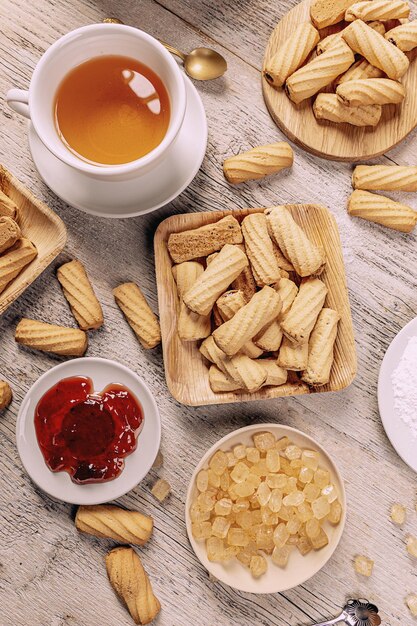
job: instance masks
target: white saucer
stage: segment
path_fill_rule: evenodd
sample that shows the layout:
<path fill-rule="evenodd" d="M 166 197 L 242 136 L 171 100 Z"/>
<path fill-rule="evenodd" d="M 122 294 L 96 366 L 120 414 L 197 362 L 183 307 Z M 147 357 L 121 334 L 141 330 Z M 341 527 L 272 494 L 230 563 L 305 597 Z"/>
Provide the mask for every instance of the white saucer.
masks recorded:
<path fill-rule="evenodd" d="M 258 594 L 280 593 L 302 584 L 321 570 L 332 556 L 342 537 L 346 519 L 346 495 L 343 480 L 335 463 L 326 451 L 313 439 L 300 431 L 284 425 L 276 424 L 261 423 L 245 427 L 228 434 L 210 448 L 197 465 L 192 476 L 187 492 L 185 508 L 186 528 L 190 543 L 197 557 L 208 572 L 223 583 L 240 591 Z M 274 565 L 268 557 L 268 572 L 256 580 L 249 571 L 235 559 L 225 565 L 217 562 L 210 562 L 207 557 L 204 542 L 193 537 L 191 525 L 190 507 L 197 493 L 195 482 L 198 472 L 202 469 L 207 467 L 209 459 L 219 449 L 226 451 L 241 443 L 247 446 L 253 445 L 252 437 L 255 432 L 268 431 L 273 433 L 277 439 L 286 436 L 300 447 L 316 450 L 320 453 L 320 466 L 330 472 L 332 482 L 336 487 L 343 512 L 339 525 L 333 526 L 327 522 L 324 528 L 329 538 L 329 544 L 322 549 L 303 556 L 295 549 L 291 555 L 288 565 L 282 569 Z"/>
<path fill-rule="evenodd" d="M 42 375 L 34 384 L 25 396 L 20 408 L 16 425 L 17 448 L 23 465 L 33 482 L 41 489 L 54 498 L 68 503 L 90 505 L 104 503 L 118 498 L 130 491 L 144 478 L 151 468 L 160 447 L 161 427 L 159 412 L 152 394 L 141 378 L 128 368 L 114 361 L 101 358 L 87 357 L 64 362 L 54 367 Z M 47 467 L 37 441 L 34 424 L 34 412 L 38 402 L 47 390 L 64 378 L 78 375 L 91 377 L 95 390 L 100 391 L 110 383 L 123 383 L 136 395 L 142 406 L 144 418 L 136 450 L 125 459 L 125 467 L 119 476 L 113 480 L 105 483 L 80 485 L 73 483 L 66 472 L 52 472 Z"/>
<path fill-rule="evenodd" d="M 417 473 L 417 438 L 413 437 L 409 426 L 401 420 L 394 407 L 394 394 L 391 376 L 394 371 L 397 367 L 403 355 L 409 340 L 413 337 L 417 337 L 417 317 L 406 325 L 396 336 L 390 345 L 385 355 L 380 368 L 378 383 L 378 402 L 381 419 L 388 438 L 396 451 L 406 464 L 407 464 Z"/>
<path fill-rule="evenodd" d="M 97 181 L 73 169 L 50 153 L 40 140 L 31 123 L 29 129 L 29 146 L 34 163 L 42 179 L 53 192 L 68 204 L 90 214 L 102 217 L 119 218 L 138 216 L 155 210 L 167 204 L 177 197 L 191 182 L 197 173 L 205 156 L 207 141 L 207 122 L 204 108 L 200 96 L 189 78 L 184 76 L 187 98 L 187 106 L 183 125 L 178 136 L 168 151 L 164 161 L 152 171 L 132 180 L 119 182 Z"/>

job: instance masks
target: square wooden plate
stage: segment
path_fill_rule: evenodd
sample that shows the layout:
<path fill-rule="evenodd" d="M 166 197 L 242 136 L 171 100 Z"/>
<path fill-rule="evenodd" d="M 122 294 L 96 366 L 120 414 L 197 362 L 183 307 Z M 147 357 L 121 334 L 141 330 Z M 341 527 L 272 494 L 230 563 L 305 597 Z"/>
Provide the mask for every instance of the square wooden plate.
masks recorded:
<path fill-rule="evenodd" d="M 335 347 L 335 356 L 330 382 L 326 385 L 317 389 L 310 389 L 302 382 L 291 382 L 278 387 L 265 387 L 252 394 L 232 392 L 222 393 L 214 393 L 210 388 L 208 378 L 208 369 L 204 359 L 198 349 L 199 342 L 183 342 L 178 338 L 177 328 L 178 297 L 171 269 L 173 264 L 167 248 L 167 241 L 170 234 L 196 228 L 217 221 L 227 215 L 232 215 L 241 221 L 247 214 L 265 211 L 261 208 L 175 215 L 164 220 L 157 229 L 154 241 L 157 285 L 163 352 L 167 385 L 174 398 L 184 404 L 194 406 L 256 400 L 311 393 L 340 390 L 348 386 L 355 377 L 357 364 L 353 329 L 340 238 L 336 222 L 328 209 L 319 205 L 306 204 L 302 205 L 286 205 L 296 222 L 301 226 L 312 241 L 324 248 L 327 259 L 325 269 L 320 277 L 329 289 L 325 305 L 337 310 L 341 316 Z"/>
<path fill-rule="evenodd" d="M 13 175 L 0 165 L 0 189 L 15 202 L 19 210 L 18 221 L 23 236 L 29 239 L 36 247 L 38 251 L 38 255 L 7 287 L 0 295 L 0 315 L 4 312 L 47 267 L 65 246 L 67 235 L 66 227 L 61 219 L 45 204 L 34 197 L 32 193 L 21 184 Z"/>

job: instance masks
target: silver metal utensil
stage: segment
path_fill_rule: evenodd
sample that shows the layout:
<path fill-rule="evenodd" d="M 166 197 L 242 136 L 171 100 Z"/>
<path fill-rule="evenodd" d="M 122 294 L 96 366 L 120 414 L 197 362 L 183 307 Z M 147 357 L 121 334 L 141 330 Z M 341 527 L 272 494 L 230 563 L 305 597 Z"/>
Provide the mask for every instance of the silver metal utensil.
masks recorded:
<path fill-rule="evenodd" d="M 329 626 L 343 622 L 348 626 L 379 626 L 381 623 L 381 619 L 378 613 L 378 608 L 365 599 L 350 599 L 347 602 L 341 614 L 337 617 L 333 619 L 313 625 L 314 626 Z"/>

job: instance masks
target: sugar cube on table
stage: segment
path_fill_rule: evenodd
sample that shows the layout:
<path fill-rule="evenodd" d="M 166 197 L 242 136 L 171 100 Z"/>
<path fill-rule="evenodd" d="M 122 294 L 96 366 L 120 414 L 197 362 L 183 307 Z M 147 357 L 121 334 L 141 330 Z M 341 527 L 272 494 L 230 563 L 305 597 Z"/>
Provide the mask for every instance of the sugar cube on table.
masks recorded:
<path fill-rule="evenodd" d="M 409 535 L 407 538 L 407 552 L 412 556 L 416 558 L 417 558 L 417 539 L 414 535 Z"/>
<path fill-rule="evenodd" d="M 152 494 L 157 498 L 160 503 L 170 494 L 171 490 L 171 486 L 167 481 L 163 479 L 158 479 L 151 489 Z"/>
<path fill-rule="evenodd" d="M 417 594 L 411 594 L 409 595 L 408 595 L 405 601 L 411 613 L 414 617 L 417 617 Z"/>
<path fill-rule="evenodd" d="M 372 574 L 374 563 L 374 561 L 365 556 L 361 555 L 357 555 L 354 560 L 354 568 L 357 573 L 367 577 L 370 577 Z"/>
<path fill-rule="evenodd" d="M 404 524 L 404 523 L 406 519 L 406 509 L 403 505 L 396 503 L 394 503 L 391 508 L 391 513 L 390 517 L 393 523 L 400 525 Z"/>

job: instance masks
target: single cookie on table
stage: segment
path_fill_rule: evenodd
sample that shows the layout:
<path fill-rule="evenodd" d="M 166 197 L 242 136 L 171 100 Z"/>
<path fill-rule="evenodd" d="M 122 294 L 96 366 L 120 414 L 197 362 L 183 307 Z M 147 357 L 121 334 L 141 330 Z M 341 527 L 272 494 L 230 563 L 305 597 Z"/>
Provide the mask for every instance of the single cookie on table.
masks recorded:
<path fill-rule="evenodd" d="M 302 277 L 319 273 L 323 270 L 325 263 L 325 256 L 323 251 L 310 241 L 300 226 L 296 223 L 291 214 L 285 206 L 278 206 L 265 210 L 267 216 L 270 233 L 285 256 L 291 263 L 298 275 Z"/>
<path fill-rule="evenodd" d="M 359 19 L 368 22 L 375 20 L 387 21 L 391 19 L 397 19 L 408 18 L 410 14 L 410 7 L 408 3 L 403 0 L 373 0 L 372 4 L 367 0 L 363 0 L 352 5 L 346 10 L 345 17 L 345 21 L 350 22 Z"/>
<path fill-rule="evenodd" d="M 81 532 L 98 537 L 111 539 L 121 542 L 139 545 L 143 545 L 150 539 L 153 529 L 153 521 L 151 517 L 136 511 L 126 510 L 114 505 L 104 504 L 105 505 L 80 506 L 77 511 L 75 519 L 75 526 Z"/>
<path fill-rule="evenodd" d="M 303 64 L 318 42 L 320 37 L 318 31 L 307 21 L 296 26 L 293 32 L 280 46 L 278 50 L 268 61 L 265 66 L 263 74 L 268 83 L 275 87 L 282 87 L 288 77 L 298 69 Z"/>
<path fill-rule="evenodd" d="M 414 20 L 408 23 L 400 25 L 392 29 L 385 34 L 385 38 L 392 44 L 404 52 L 410 51 L 417 47 L 417 20 Z"/>
<path fill-rule="evenodd" d="M 417 167 L 413 166 L 381 165 L 373 165 L 369 166 L 363 165 L 355 167 L 352 177 L 352 184 L 355 189 L 389 191 L 406 191 L 410 192 L 417 191 Z"/>
<path fill-rule="evenodd" d="M 104 321 L 102 308 L 96 296 L 84 266 L 79 260 L 73 260 L 59 267 L 57 271 L 57 277 L 62 287 L 64 295 L 79 326 L 83 330 L 91 330 L 100 328 Z"/>
<path fill-rule="evenodd" d="M 21 236 L 21 231 L 19 225 L 10 217 L 4 216 L 0 218 L 0 254 L 1 254 L 13 246 L 18 240 Z"/>
<path fill-rule="evenodd" d="M 241 225 L 243 234 L 246 252 L 248 258 L 256 281 L 258 286 L 262 287 L 276 283 L 280 277 L 280 268 L 275 254 L 274 245 L 270 236 L 268 229 L 267 219 L 264 213 L 253 213 L 245 217 Z"/>
<path fill-rule="evenodd" d="M 3 380 L 0 380 L 0 410 L 7 408 L 10 404 L 12 400 L 13 394 L 12 395 L 12 390 L 8 382 Z"/>
<path fill-rule="evenodd" d="M 302 371 L 307 367 L 308 361 L 308 348 L 309 344 L 307 343 L 296 345 L 285 336 L 280 348 L 277 361 L 278 366 L 287 370 L 294 371 Z"/>
<path fill-rule="evenodd" d="M 380 78 L 353 80 L 342 84 L 337 87 L 336 93 L 342 102 L 348 106 L 359 107 L 370 105 L 399 104 L 404 100 L 406 94 L 404 85 L 395 80 Z"/>
<path fill-rule="evenodd" d="M 329 35 L 323 39 L 318 43 L 316 48 L 317 54 L 321 54 L 342 39 L 342 34 L 343 30 Z M 386 29 L 384 23 L 380 21 L 373 21 L 368 24 L 371 28 L 382 35 L 385 35 Z"/>
<path fill-rule="evenodd" d="M 273 320 L 277 318 L 281 309 L 281 299 L 277 292 L 269 286 L 266 286 L 253 296 L 249 303 L 242 308 L 228 321 L 214 331 L 213 336 L 217 344 L 226 354 L 230 356 L 235 354 L 266 325 Z"/>
<path fill-rule="evenodd" d="M 320 312 L 310 338 L 308 345 L 308 361 L 306 367 L 301 376 L 302 380 L 308 384 L 314 386 L 322 386 L 328 383 L 330 379 L 330 374 L 334 358 L 334 346 L 337 334 L 337 328 L 340 317 L 338 312 L 329 308 L 323 308 Z"/>
<path fill-rule="evenodd" d="M 156 347 L 161 342 L 161 336 L 159 322 L 156 316 L 153 312 L 140 289 L 136 284 L 131 282 L 122 284 L 113 289 L 113 294 L 118 305 L 124 314 L 126 319 L 144 348 L 149 349 Z"/>
<path fill-rule="evenodd" d="M 374 127 L 379 123 L 382 113 L 382 109 L 381 105 L 374 104 L 365 106 L 349 106 L 343 103 L 341 99 L 337 94 L 327 93 L 320 93 L 315 100 L 313 107 L 313 112 L 317 120 L 325 120 L 337 123 L 346 123 L 360 127 L 370 126 Z M 343 83 L 348 86 L 351 83 Z"/>
<path fill-rule="evenodd" d="M 300 285 L 298 293 L 290 309 L 281 324 L 282 329 L 286 337 L 295 344 L 303 344 L 309 341 L 310 334 L 313 329 L 320 311 L 322 309 L 328 290 L 325 284 L 317 278 L 310 277 L 303 279 Z"/>
<path fill-rule="evenodd" d="M 352 65 L 347 71 L 336 79 L 335 84 L 339 85 L 349 81 L 373 78 L 380 78 L 385 77 L 384 72 L 378 68 L 372 65 L 365 59 L 360 59 Z"/>
<path fill-rule="evenodd" d="M 390 78 L 394 80 L 398 80 L 405 74 L 409 67 L 409 61 L 406 55 L 395 46 L 361 20 L 356 20 L 343 30 L 343 38 L 353 51 L 361 55 L 372 65 L 380 69 Z"/>
<path fill-rule="evenodd" d="M 167 246 L 171 257 L 175 263 L 179 263 L 207 256 L 219 250 L 226 244 L 239 244 L 243 242 L 243 237 L 239 223 L 231 214 L 215 222 L 198 228 L 177 233 L 173 233 L 169 236 Z"/>
<path fill-rule="evenodd" d="M 87 350 L 88 344 L 87 334 L 82 330 L 60 326 L 29 319 L 23 318 L 18 324 L 15 331 L 15 338 L 16 342 L 33 349 L 65 356 L 83 356 Z"/>
<path fill-rule="evenodd" d="M 280 142 L 272 144 L 258 146 L 250 150 L 228 158 L 224 161 L 223 168 L 224 174 L 227 180 L 232 184 L 237 184 L 251 180 L 257 180 L 278 172 L 284 169 L 292 166 L 294 155 L 291 146 L 286 142 Z"/>
<path fill-rule="evenodd" d="M 417 222 L 417 212 L 408 206 L 381 195 L 361 190 L 355 190 L 351 195 L 348 202 L 348 212 L 349 214 L 387 227 L 401 232 L 408 233 L 413 230 Z"/>
<path fill-rule="evenodd" d="M 0 216 L 4 216 L 9 217 L 15 220 L 18 215 L 18 207 L 4 192 L 0 190 Z"/>
<path fill-rule="evenodd" d="M 38 254 L 36 247 L 27 238 L 21 238 L 0 257 L 0 293 L 3 292 L 8 285 Z"/>
<path fill-rule="evenodd" d="M 345 72 L 354 62 L 354 54 L 349 46 L 342 40 L 341 40 L 298 70 L 287 79 L 285 89 L 290 99 L 297 104 L 312 96 L 331 83 L 341 74 Z"/>
<path fill-rule="evenodd" d="M 151 584 L 138 555 L 131 547 L 119 547 L 110 551 L 106 557 L 106 566 L 108 577 L 112 586 L 120 598 L 126 605 L 132 618 L 136 624 L 143 625 L 152 622 L 160 612 L 161 606 L 152 589 Z"/>
<path fill-rule="evenodd" d="M 201 276 L 204 272 L 204 268 L 202 264 L 195 261 L 187 261 L 173 267 L 173 272 L 176 281 L 178 294 L 180 299 L 179 308 L 177 330 L 179 338 L 183 341 L 193 341 L 204 338 L 210 335 L 211 329 L 211 318 L 210 314 L 204 316 L 200 315 L 189 309 L 182 299 L 185 294 Z"/>
<path fill-rule="evenodd" d="M 201 315 L 208 315 L 213 307 L 217 299 L 230 285 L 239 275 L 244 268 L 249 264 L 246 254 L 236 246 L 226 244 L 215 258 L 206 269 L 201 276 L 187 292 L 183 296 L 183 300 L 188 307 L 193 311 Z"/>
<path fill-rule="evenodd" d="M 354 4 L 356 0 L 313 0 L 310 9 L 310 16 L 313 24 L 316 28 L 321 29 L 334 24 L 341 22 L 344 18 L 346 10 L 353 4 Z"/>

